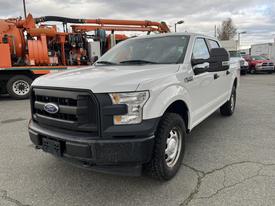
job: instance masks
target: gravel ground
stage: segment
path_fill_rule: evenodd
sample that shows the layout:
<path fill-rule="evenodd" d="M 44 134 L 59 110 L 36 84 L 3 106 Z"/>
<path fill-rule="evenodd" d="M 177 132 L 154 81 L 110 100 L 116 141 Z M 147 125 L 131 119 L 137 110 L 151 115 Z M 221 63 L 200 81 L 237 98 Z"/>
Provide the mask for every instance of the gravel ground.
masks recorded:
<path fill-rule="evenodd" d="M 27 131 L 28 120 L 30 116 L 29 101 L 14 101 L 7 97 L 0 97 L 0 206 L 24 206 L 28 205 L 41 206 L 86 205 L 163 205 L 218 206 L 227 205 L 234 206 L 275 205 L 275 75 L 263 75 L 248 75 L 243 77 L 239 89 L 237 106 L 234 116 L 227 118 L 221 116 L 218 111 L 193 130 L 188 139 L 185 157 L 178 175 L 172 180 L 164 183 L 144 177 L 124 177 L 100 174 L 75 167 L 50 155 L 34 149 L 29 139 Z"/>

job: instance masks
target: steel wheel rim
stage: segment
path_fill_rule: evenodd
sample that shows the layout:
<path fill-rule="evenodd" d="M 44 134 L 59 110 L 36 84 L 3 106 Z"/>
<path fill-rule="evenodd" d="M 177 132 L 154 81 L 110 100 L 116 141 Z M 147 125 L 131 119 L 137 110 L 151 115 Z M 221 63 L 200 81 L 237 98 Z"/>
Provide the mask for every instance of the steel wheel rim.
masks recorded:
<path fill-rule="evenodd" d="M 167 166 L 171 168 L 172 167 L 176 164 L 179 158 L 181 151 L 182 140 L 182 136 L 179 129 L 178 128 L 174 128 L 170 130 L 169 135 L 166 141 L 165 158 L 165 159 Z"/>
<path fill-rule="evenodd" d="M 13 92 L 17 95 L 22 96 L 28 94 L 30 90 L 30 85 L 28 84 L 29 83 L 23 80 L 18 80 L 14 82 L 12 86 L 13 90 Z"/>

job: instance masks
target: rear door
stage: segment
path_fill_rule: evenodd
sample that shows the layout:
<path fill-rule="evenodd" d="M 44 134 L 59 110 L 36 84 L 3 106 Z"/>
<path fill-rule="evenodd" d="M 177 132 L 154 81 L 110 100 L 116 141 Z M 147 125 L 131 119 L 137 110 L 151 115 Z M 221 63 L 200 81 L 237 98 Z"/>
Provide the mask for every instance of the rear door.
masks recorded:
<path fill-rule="evenodd" d="M 231 81 L 233 73 L 229 70 L 225 71 L 221 71 L 213 72 L 213 78 L 215 82 L 215 88 L 212 89 L 214 89 L 216 93 L 216 97 L 213 103 L 214 107 L 218 107 L 226 101 L 229 96 L 229 94 L 231 91 Z M 214 48 L 220 48 L 220 47 L 219 43 L 215 40 L 211 39 L 207 39 L 207 41 L 209 49 L 210 50 Z"/>

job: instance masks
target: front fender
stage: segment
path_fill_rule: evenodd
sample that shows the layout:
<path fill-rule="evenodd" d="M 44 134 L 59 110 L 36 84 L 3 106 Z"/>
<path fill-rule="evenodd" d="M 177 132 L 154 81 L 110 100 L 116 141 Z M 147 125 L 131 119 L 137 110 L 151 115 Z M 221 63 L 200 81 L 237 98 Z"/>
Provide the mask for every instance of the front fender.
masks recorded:
<path fill-rule="evenodd" d="M 191 113 L 189 105 L 190 105 L 190 100 L 189 95 L 186 89 L 183 87 L 179 85 L 172 85 L 160 91 L 150 91 L 150 97 L 143 109 L 143 119 L 149 119 L 153 118 L 160 117 L 164 114 L 168 107 L 174 102 L 179 100 L 184 102 L 188 108 L 189 110 L 189 120 L 190 120 L 190 113 Z"/>

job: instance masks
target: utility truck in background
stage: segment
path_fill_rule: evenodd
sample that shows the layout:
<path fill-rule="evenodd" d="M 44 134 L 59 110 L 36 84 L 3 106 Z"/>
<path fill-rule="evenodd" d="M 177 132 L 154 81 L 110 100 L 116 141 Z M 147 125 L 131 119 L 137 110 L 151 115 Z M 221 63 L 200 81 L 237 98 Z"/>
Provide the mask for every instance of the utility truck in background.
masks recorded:
<path fill-rule="evenodd" d="M 264 44 L 259 44 L 251 45 L 251 55 L 245 55 L 244 57 L 249 63 L 249 72 L 252 73 L 263 72 L 267 72 L 271 74 L 274 72 L 275 52 L 275 44 L 273 43 L 262 43 Z"/>
<path fill-rule="evenodd" d="M 180 167 L 184 155 L 186 134 L 191 132 L 197 125 L 218 109 L 225 116 L 229 116 L 234 113 L 240 74 L 239 65 L 230 63 L 228 53 L 215 38 L 198 34 L 186 33 L 171 33 L 168 34 L 147 35 L 126 40 L 117 45 L 103 55 L 93 66 L 39 77 L 33 82 L 31 90 L 31 119 L 28 126 L 30 139 L 37 148 L 78 165 L 97 171 L 130 175 L 139 175 L 143 172 L 161 180 L 169 180 L 176 174 Z"/>
<path fill-rule="evenodd" d="M 262 56 L 274 62 L 275 62 L 275 44 L 273 43 L 265 43 L 263 44 L 259 44 L 251 45 L 251 56 Z"/>
<path fill-rule="evenodd" d="M 128 36 L 121 34 L 115 34 L 115 31 L 125 31 L 152 32 L 165 33 L 170 31 L 164 22 L 159 22 L 131 20 L 95 19 L 77 19 L 55 16 L 49 16 L 34 18 L 29 14 L 26 19 L 16 18 L 4 19 L 0 20 L 0 94 L 9 93 L 14 99 L 26 99 L 29 95 L 31 82 L 37 77 L 49 73 L 93 64 L 100 56 L 117 43 L 128 38 Z M 45 22 L 61 22 L 63 26 L 63 31 L 59 32 L 56 24 L 45 24 Z M 108 30 L 111 33 L 107 34 Z"/>

